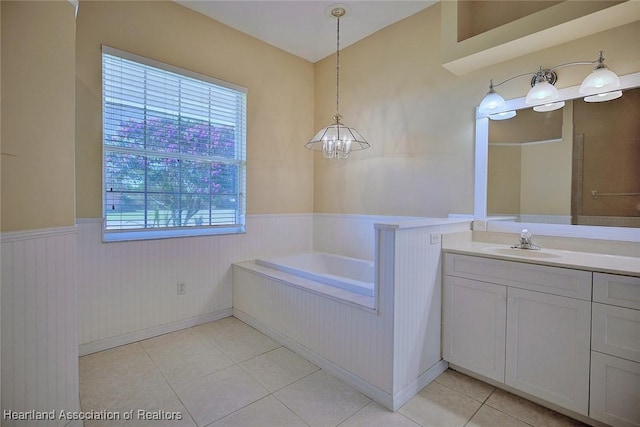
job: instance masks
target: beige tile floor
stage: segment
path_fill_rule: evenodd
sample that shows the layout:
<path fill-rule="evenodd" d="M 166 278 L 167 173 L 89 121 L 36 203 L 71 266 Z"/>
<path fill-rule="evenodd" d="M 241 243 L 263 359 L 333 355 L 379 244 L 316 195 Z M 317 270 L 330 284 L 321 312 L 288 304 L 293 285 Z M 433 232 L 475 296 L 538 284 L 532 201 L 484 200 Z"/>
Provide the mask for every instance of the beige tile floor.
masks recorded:
<path fill-rule="evenodd" d="M 390 427 L 394 426 L 475 427 L 578 426 L 578 422 L 452 370 L 445 372 L 395 413 L 389 411 L 370 399 L 236 318 L 230 317 L 218 321 L 86 356 L 80 358 L 80 397 L 83 411 L 120 415 L 120 421 L 86 421 L 84 426 L 195 426 L 202 427 L 239 426 L 243 427 L 296 426 L 371 426 Z M 168 420 L 146 419 L 139 416 L 138 410 L 146 411 L 145 416 L 171 418 L 172 411 L 181 415 Z M 132 420 L 124 420 L 125 414 L 134 410 Z"/>

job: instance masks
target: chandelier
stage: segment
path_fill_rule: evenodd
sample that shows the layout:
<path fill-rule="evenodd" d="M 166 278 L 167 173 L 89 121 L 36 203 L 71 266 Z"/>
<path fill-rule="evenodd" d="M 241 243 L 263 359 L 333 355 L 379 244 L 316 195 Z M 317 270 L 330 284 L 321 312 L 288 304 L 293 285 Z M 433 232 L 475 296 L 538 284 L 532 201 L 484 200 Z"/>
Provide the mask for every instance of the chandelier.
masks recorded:
<path fill-rule="evenodd" d="M 340 18 L 346 15 L 346 8 L 338 6 L 331 10 L 331 15 L 336 18 L 337 26 L 336 69 L 336 112 L 333 118 L 334 122 L 326 127 L 320 130 L 310 141 L 306 143 L 305 147 L 312 150 L 322 151 L 323 157 L 330 159 L 347 159 L 352 151 L 365 149 L 371 146 L 356 129 L 347 126 L 342 123 L 342 117 L 339 110 L 340 56 Z"/>

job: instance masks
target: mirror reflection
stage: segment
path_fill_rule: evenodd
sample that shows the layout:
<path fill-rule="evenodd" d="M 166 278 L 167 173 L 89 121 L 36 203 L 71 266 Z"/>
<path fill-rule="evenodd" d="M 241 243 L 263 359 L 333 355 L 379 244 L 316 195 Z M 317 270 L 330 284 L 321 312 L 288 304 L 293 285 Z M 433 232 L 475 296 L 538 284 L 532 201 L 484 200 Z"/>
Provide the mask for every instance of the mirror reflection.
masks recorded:
<path fill-rule="evenodd" d="M 520 110 L 514 119 L 489 122 L 489 144 L 487 206 L 489 216 L 514 221 L 564 224 L 627 227 L 640 227 L 640 88 L 625 90 L 621 99 L 599 103 L 588 103 L 581 99 L 567 102 L 563 109 L 544 113 L 535 112 L 531 109 Z"/>

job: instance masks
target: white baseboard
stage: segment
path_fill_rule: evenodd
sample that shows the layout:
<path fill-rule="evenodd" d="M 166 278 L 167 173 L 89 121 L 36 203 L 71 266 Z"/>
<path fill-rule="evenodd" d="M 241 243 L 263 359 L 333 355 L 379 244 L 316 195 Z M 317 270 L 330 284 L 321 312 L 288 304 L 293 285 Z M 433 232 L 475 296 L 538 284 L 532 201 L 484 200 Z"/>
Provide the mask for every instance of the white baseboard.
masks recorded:
<path fill-rule="evenodd" d="M 335 377 L 359 391 L 388 409 L 394 411 L 402 405 L 394 404 L 395 399 L 391 394 L 373 385 L 357 376 L 330 360 L 286 336 L 255 318 L 235 308 L 233 310 L 233 316 L 246 323 L 308 360 L 312 362 Z M 419 389 L 409 396 L 410 391 L 426 380 L 425 385 L 435 377 L 431 378 L 431 370 L 434 374 L 437 370 L 435 366 L 416 380 L 415 385 L 412 389 L 408 387 L 404 391 L 403 397 L 407 396 L 403 403 L 410 399 Z"/>
<path fill-rule="evenodd" d="M 321 355 L 293 340 L 248 314 L 234 308 L 233 316 L 246 323 L 303 357 L 312 362 L 335 377 L 356 389 L 388 409 L 394 411 L 398 409 L 441 374 L 448 369 L 448 363 L 442 359 L 421 375 L 412 383 L 393 395 L 373 385 Z"/>
<path fill-rule="evenodd" d="M 417 378 L 416 380 L 398 392 L 394 394 L 393 401 L 393 409 L 394 411 L 400 408 L 426 386 L 448 369 L 448 363 L 442 359 Z"/>
<path fill-rule="evenodd" d="M 232 316 L 232 309 L 228 308 L 199 316 L 162 325 L 121 335 L 87 343 L 79 346 L 79 356 L 82 356 L 128 344 L 150 338 L 162 335 L 224 318 Z"/>

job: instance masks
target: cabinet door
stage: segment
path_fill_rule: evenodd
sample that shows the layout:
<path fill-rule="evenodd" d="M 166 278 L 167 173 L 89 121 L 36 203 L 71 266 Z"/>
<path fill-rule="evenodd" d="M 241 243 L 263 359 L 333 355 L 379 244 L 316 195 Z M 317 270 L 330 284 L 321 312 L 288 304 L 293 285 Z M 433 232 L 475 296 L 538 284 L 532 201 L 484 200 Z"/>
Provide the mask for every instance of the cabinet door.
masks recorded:
<path fill-rule="evenodd" d="M 504 382 L 505 331 L 506 309 L 506 286 L 497 285 L 450 276 L 445 276 L 444 283 L 443 327 L 443 358 L 451 363 L 462 367 L 500 382 Z"/>
<path fill-rule="evenodd" d="M 525 392 L 587 416 L 589 400 L 590 336 L 591 304 L 585 301 L 518 289 L 509 288 L 507 304 L 507 331 L 505 383 Z"/>
<path fill-rule="evenodd" d="M 597 352 L 592 352 L 591 375 L 590 417 L 616 427 L 635 427 L 640 426 L 640 364 L 630 361 Z"/>

